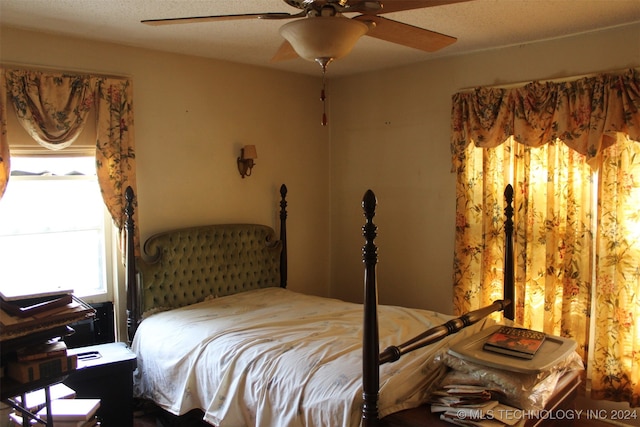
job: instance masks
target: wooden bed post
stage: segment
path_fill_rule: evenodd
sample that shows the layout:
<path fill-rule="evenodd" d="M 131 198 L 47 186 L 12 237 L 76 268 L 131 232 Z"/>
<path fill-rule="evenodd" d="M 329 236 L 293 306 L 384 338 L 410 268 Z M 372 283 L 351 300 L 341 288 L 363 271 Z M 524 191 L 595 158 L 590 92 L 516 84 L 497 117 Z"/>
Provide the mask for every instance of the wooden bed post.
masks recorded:
<path fill-rule="evenodd" d="M 128 340 L 129 345 L 131 344 L 140 318 L 139 307 L 139 293 L 137 288 L 136 271 L 134 232 L 135 223 L 133 218 L 134 212 L 134 193 L 132 187 L 128 186 L 125 191 L 125 198 L 126 202 L 124 211 L 125 215 L 125 286 L 127 293 L 127 318 Z"/>
<path fill-rule="evenodd" d="M 282 247 L 280 258 L 280 288 L 287 288 L 287 273 L 288 269 L 287 258 L 287 244 L 286 225 L 287 213 L 286 209 L 287 205 L 286 197 L 287 193 L 287 188 L 285 184 L 282 184 L 280 188 L 281 201 L 280 202 L 280 239 Z"/>
<path fill-rule="evenodd" d="M 376 200 L 375 194 L 369 189 L 364 195 L 362 203 L 366 222 L 363 228 L 363 235 L 365 239 L 365 244 L 363 248 L 363 261 L 365 265 L 364 292 L 364 315 L 363 338 L 363 390 L 362 427 L 371 427 L 378 426 L 379 361 L 379 338 L 378 334 L 376 274 L 377 254 L 377 249 L 374 243 L 377 227 L 372 221 L 375 214 Z"/>
<path fill-rule="evenodd" d="M 511 184 L 507 184 L 504 194 L 506 203 L 504 210 L 506 219 L 504 223 L 505 231 L 504 275 L 503 284 L 503 298 L 512 302 L 504 310 L 504 317 L 514 321 L 515 313 L 515 281 L 514 260 L 513 237 L 513 229 L 514 225 L 513 220 L 514 211 L 513 204 L 513 188 Z"/>
<path fill-rule="evenodd" d="M 379 427 L 384 422 L 379 419 L 378 403 L 379 399 L 380 365 L 396 361 L 403 355 L 433 343 L 479 321 L 495 311 L 506 310 L 510 306 L 512 311 L 513 285 L 510 294 L 507 290 L 507 283 L 513 284 L 513 280 L 505 280 L 505 299 L 495 301 L 490 305 L 465 314 L 436 327 L 431 328 L 402 344 L 386 348 L 384 352 L 379 353 L 379 333 L 377 313 L 377 281 L 376 276 L 377 254 L 377 248 L 374 242 L 377 235 L 377 227 L 373 222 L 377 202 L 374 192 L 368 189 L 363 198 L 362 204 L 366 221 L 362 228 L 365 241 L 363 249 L 363 261 L 365 265 L 364 290 L 363 358 L 363 374 L 362 383 L 363 395 L 362 418 L 362 427 Z M 512 258 L 509 271 L 514 271 Z M 508 249 L 507 253 L 512 253 L 512 249 Z M 510 229 L 512 233 L 513 224 L 511 223 Z M 505 277 L 508 269 L 505 267 Z"/>

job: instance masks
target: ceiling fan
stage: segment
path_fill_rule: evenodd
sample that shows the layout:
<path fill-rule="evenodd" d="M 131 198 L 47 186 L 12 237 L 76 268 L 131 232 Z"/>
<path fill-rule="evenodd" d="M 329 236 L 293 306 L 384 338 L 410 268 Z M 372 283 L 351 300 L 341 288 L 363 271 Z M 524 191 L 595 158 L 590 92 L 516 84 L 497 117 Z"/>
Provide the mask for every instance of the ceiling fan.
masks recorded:
<path fill-rule="evenodd" d="M 295 58 L 299 56 L 305 59 L 318 62 L 324 67 L 330 62 L 348 54 L 357 40 L 363 35 L 369 36 L 428 52 L 434 52 L 455 42 L 456 38 L 379 16 L 383 14 L 469 1 L 465 0 L 382 0 L 375 1 L 363 0 L 282 0 L 287 4 L 301 11 L 297 13 L 276 12 L 186 17 L 142 20 L 142 23 L 155 26 L 162 25 L 249 19 L 295 20 L 282 26 L 280 32 L 286 40 L 271 60 L 275 61 Z M 352 18 L 344 17 L 348 13 L 358 13 Z"/>
<path fill-rule="evenodd" d="M 253 19 L 292 20 L 280 27 L 280 33 L 285 39 L 271 61 L 279 61 L 300 57 L 320 64 L 324 77 L 328 63 L 347 55 L 361 36 L 365 35 L 428 52 L 434 52 L 455 42 L 457 38 L 382 17 L 381 14 L 411 10 L 462 2 L 471 0 L 295 0 L 283 0 L 286 4 L 300 10 L 296 13 L 276 12 L 186 17 L 142 20 L 142 23 L 155 26 L 163 25 Z M 320 100 L 325 101 L 324 84 Z M 358 14 L 350 19 L 344 15 L 352 13 Z M 326 113 L 321 124 L 326 125 Z"/>

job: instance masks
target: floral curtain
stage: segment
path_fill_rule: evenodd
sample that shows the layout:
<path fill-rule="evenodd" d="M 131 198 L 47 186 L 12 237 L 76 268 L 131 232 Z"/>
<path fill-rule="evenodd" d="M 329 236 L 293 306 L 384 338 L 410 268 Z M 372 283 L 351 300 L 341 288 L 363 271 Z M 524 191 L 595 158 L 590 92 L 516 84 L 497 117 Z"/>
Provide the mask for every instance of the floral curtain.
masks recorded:
<path fill-rule="evenodd" d="M 514 187 L 514 244 L 516 283 L 516 322 L 529 328 L 571 338 L 579 342 L 578 352 L 586 361 L 589 335 L 589 318 L 583 314 L 589 312 L 591 297 L 591 266 L 593 237 L 590 231 L 594 214 L 592 210 L 591 169 L 585 162 L 585 156 L 575 152 L 559 141 L 535 148 L 516 143 L 511 139 L 496 148 L 479 149 L 467 146 L 467 163 L 460 168 L 456 181 L 457 191 L 456 251 L 454 257 L 454 295 L 456 312 L 461 314 L 502 298 L 504 253 L 504 189 L 510 182 Z"/>
<path fill-rule="evenodd" d="M 637 220 L 640 203 L 640 142 L 640 80 L 638 73 L 632 70 L 621 74 L 604 75 L 561 83 L 533 83 L 517 89 L 482 89 L 454 95 L 452 113 L 452 141 L 453 167 L 457 174 L 456 195 L 456 233 L 454 263 L 454 305 L 458 314 L 479 307 L 502 296 L 504 186 L 508 183 L 514 184 L 515 221 L 514 246 L 516 257 L 516 322 L 527 327 L 575 339 L 579 345 L 578 351 L 586 361 L 589 352 L 593 353 L 590 370 L 594 397 L 628 401 L 633 405 L 640 405 L 640 326 L 634 322 L 640 315 L 640 224 Z M 591 312 L 595 315 L 595 341 L 589 342 Z M 595 291 L 596 308 L 590 306 Z"/>
<path fill-rule="evenodd" d="M 104 78 L 99 80 L 97 84 L 97 122 L 96 155 L 97 174 L 105 203 L 117 227 L 122 231 L 124 226 L 125 190 L 130 185 L 136 194 L 133 110 L 132 102 L 133 98 L 131 82 L 127 79 Z"/>
<path fill-rule="evenodd" d="M 0 200 L 5 192 L 9 176 L 10 166 L 10 160 L 7 136 L 7 115 L 5 70 L 0 67 Z"/>
<path fill-rule="evenodd" d="M 129 79 L 47 72 L 18 69 L 2 69 L 2 82 L 0 96 L 0 112 L 2 116 L 2 138 L 0 142 L 0 198 L 6 187 L 9 177 L 9 149 L 6 132 L 6 118 L 7 100 L 11 102 L 21 124 L 38 143 L 50 149 L 63 149 L 71 145 L 81 131 L 90 110 L 96 108 L 97 125 L 96 146 L 96 161 L 97 175 L 103 198 L 116 226 L 122 231 L 124 226 L 124 191 L 128 185 L 136 190 L 133 121 L 133 103 L 131 83 Z M 139 241 L 136 235 L 136 248 Z"/>
<path fill-rule="evenodd" d="M 592 394 L 597 397 L 617 401 L 628 401 L 634 406 L 640 406 L 640 142 L 623 140 L 604 151 L 599 185 L 596 274 L 595 302 L 595 322 L 594 359 L 592 369 Z"/>

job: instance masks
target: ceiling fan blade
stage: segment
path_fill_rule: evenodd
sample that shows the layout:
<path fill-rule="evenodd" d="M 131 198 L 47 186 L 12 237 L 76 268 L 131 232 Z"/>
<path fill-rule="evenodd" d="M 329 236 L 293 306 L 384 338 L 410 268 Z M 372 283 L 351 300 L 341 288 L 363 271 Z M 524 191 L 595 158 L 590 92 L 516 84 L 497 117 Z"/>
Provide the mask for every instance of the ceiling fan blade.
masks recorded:
<path fill-rule="evenodd" d="M 195 17 L 172 18 L 143 20 L 141 22 L 147 25 L 155 26 L 177 24 L 221 21 L 232 20 L 255 19 L 287 19 L 300 17 L 304 16 L 304 13 L 293 14 L 285 13 L 279 13 L 276 12 L 272 13 L 258 13 L 246 14 L 224 15 L 203 16 Z"/>
<path fill-rule="evenodd" d="M 369 30 L 366 35 L 387 41 L 410 47 L 428 52 L 433 52 L 443 48 L 455 42 L 457 39 L 453 37 L 389 19 L 380 16 L 370 15 L 360 15 L 352 18 L 366 23 L 369 22 L 374 22 L 375 26 L 371 25 Z"/>
<path fill-rule="evenodd" d="M 276 54 L 272 57 L 271 62 L 275 62 L 287 60 L 295 59 L 299 57 L 289 42 L 285 40 L 280 46 Z"/>
<path fill-rule="evenodd" d="M 364 10 L 360 13 L 369 14 L 380 14 L 396 12 L 415 9 L 431 7 L 464 2 L 470 1 L 472 0 L 398 0 L 386 0 L 388 1 L 381 0 L 382 7 L 379 11 L 372 10 L 370 13 Z M 366 4 L 366 0 L 361 2 Z"/>

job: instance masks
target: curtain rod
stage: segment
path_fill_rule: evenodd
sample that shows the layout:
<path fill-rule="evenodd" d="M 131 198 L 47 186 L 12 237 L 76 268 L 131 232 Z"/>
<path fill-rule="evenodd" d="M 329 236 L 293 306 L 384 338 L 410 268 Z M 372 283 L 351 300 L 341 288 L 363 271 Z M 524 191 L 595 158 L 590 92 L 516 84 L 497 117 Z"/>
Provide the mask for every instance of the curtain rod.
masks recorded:
<path fill-rule="evenodd" d="M 14 68 L 26 70 L 46 72 L 54 72 L 74 74 L 87 74 L 98 77 L 109 78 L 132 78 L 132 75 L 120 74 L 122 75 L 114 74 L 109 74 L 101 73 L 93 71 L 86 70 L 70 69 L 63 69 L 49 66 L 39 65 L 24 64 L 8 62 L 0 62 L 0 67 L 9 68 Z"/>
<path fill-rule="evenodd" d="M 458 90 L 458 92 L 465 92 L 474 90 L 478 88 L 490 88 L 511 89 L 517 87 L 521 87 L 532 82 L 539 82 L 543 83 L 552 82 L 557 83 L 578 80 L 585 78 L 594 77 L 603 74 L 621 74 L 631 69 L 638 71 L 640 71 L 640 67 L 629 67 L 627 68 L 610 71 L 595 72 L 591 73 L 573 76 L 562 77 L 547 79 L 524 81 L 511 83 L 488 85 L 484 85 L 468 87 Z"/>

